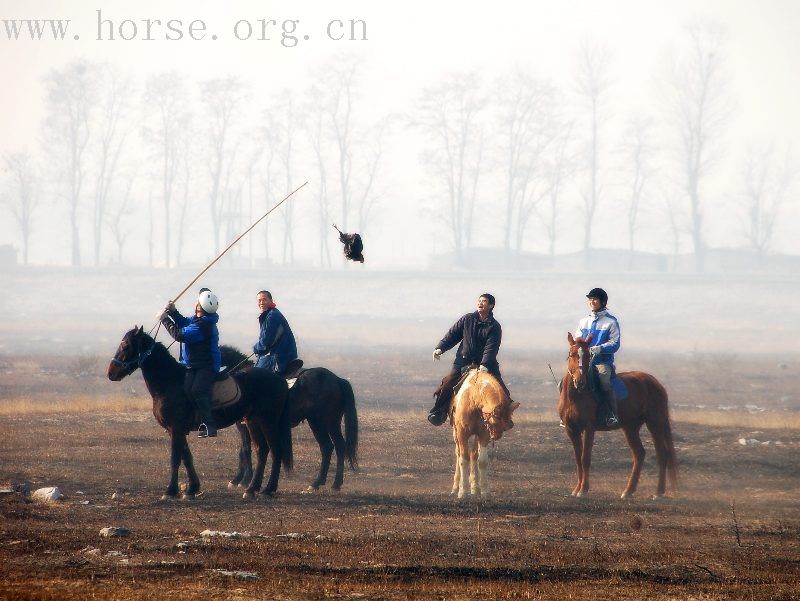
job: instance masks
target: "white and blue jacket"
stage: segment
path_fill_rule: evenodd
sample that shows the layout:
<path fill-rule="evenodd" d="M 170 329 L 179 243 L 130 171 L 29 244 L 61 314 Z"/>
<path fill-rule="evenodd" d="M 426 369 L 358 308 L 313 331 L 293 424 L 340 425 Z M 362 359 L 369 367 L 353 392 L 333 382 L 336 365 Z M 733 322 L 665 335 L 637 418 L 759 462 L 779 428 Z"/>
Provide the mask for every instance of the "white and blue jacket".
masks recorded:
<path fill-rule="evenodd" d="M 605 309 L 598 312 L 593 312 L 587 317 L 581 320 L 574 336 L 581 336 L 585 341 L 591 333 L 592 339 L 589 347 L 600 346 L 602 350 L 601 354 L 595 359 L 595 363 L 614 364 L 614 354 L 619 350 L 621 340 L 618 320 Z"/>

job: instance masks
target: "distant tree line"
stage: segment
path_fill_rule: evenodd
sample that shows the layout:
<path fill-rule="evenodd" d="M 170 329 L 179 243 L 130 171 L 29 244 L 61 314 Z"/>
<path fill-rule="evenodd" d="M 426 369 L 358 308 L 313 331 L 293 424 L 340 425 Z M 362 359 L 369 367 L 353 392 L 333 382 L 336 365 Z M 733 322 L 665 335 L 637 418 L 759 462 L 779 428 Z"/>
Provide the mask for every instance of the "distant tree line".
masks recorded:
<path fill-rule="evenodd" d="M 368 236 L 380 217 L 380 203 L 402 202 L 387 192 L 387 149 L 399 137 L 418 136 L 420 172 L 410 175 L 426 193 L 419 219 L 434 221 L 439 250 L 452 249 L 457 257 L 489 238 L 500 244 L 511 267 L 519 254 L 536 250 L 553 256 L 565 236 L 578 241 L 588 260 L 593 248 L 626 245 L 632 254 L 642 247 L 642 222 L 647 216 L 671 242 L 671 252 L 693 252 L 697 271 L 703 271 L 709 227 L 707 209 L 724 195 L 740 222 L 729 235 L 762 256 L 770 251 L 781 212 L 794 197 L 797 168 L 787 151 L 746 145 L 738 175 L 728 191 L 713 190 L 710 185 L 728 142 L 724 131 L 733 113 L 725 51 L 726 31 L 712 21 L 690 23 L 659 88 L 660 106 L 641 114 L 618 115 L 613 104 L 613 58 L 606 48 L 587 40 L 578 47 L 571 85 L 564 87 L 519 67 L 489 78 L 482 72 L 444 73 L 437 84 L 422 90 L 405 115 L 375 113 L 364 97 L 363 64 L 338 56 L 318 68 L 306 90 L 281 89 L 270 98 L 256 98 L 248 84 L 231 75 L 195 82 L 176 72 L 154 73 L 141 82 L 106 63 L 76 60 L 50 70 L 43 79 L 42 147 L 3 153 L 1 197 L 19 232 L 22 261 L 28 263 L 31 241 L 46 219 L 62 219 L 72 266 L 142 261 L 166 267 L 207 259 L 306 178 L 314 198 L 313 210 L 302 215 L 315 234 L 300 243 L 314 246 L 314 263 L 328 268 L 342 262 L 330 224 Z M 288 203 L 234 254 L 252 265 L 260 258 L 289 265 L 295 261 L 298 214 L 294 204 Z M 602 227 L 601 214 L 613 215 L 614 228 Z"/>

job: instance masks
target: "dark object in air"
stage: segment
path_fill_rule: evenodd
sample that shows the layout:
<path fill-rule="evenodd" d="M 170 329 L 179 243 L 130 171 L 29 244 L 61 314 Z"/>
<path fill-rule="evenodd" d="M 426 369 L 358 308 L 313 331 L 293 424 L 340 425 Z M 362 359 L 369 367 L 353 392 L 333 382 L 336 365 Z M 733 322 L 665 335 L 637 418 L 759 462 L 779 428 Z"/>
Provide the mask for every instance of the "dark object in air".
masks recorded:
<path fill-rule="evenodd" d="M 339 239 L 344 245 L 344 254 L 346 258 L 356 262 L 364 263 L 363 250 L 363 243 L 361 237 L 358 233 L 349 234 L 342 232 L 334 223 L 333 226 L 339 233 Z"/>

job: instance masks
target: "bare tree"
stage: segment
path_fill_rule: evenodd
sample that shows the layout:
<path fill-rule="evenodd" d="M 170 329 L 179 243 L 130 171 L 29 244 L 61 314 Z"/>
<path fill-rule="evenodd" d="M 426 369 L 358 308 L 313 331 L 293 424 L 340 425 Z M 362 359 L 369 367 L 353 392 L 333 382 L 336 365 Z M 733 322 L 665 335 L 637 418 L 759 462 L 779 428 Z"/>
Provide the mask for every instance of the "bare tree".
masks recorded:
<path fill-rule="evenodd" d="M 120 198 L 118 203 L 110 207 L 110 212 L 106 216 L 107 222 L 116 246 L 116 262 L 121 265 L 123 262 L 123 252 L 125 243 L 131 232 L 131 220 L 130 218 L 133 214 L 131 203 L 133 186 L 136 179 L 136 174 L 135 172 L 128 177 L 123 194 Z"/>
<path fill-rule="evenodd" d="M 99 265 L 100 261 L 102 234 L 106 221 L 110 190 L 119 166 L 119 160 L 130 126 L 125 124 L 133 82 L 129 76 L 121 74 L 114 68 L 107 64 L 99 66 L 100 72 L 99 80 L 102 85 L 102 96 L 99 100 L 96 178 L 93 212 L 94 265 Z"/>
<path fill-rule="evenodd" d="M 578 93 L 589 112 L 588 138 L 586 142 L 585 157 L 585 166 L 588 176 L 587 186 L 582 193 L 584 213 L 584 249 L 587 266 L 589 261 L 593 220 L 602 197 L 601 170 L 600 160 L 602 149 L 602 128 L 606 118 L 604 101 L 611 84 L 609 75 L 610 55 L 606 49 L 585 40 L 581 47 L 577 83 Z"/>
<path fill-rule="evenodd" d="M 619 149 L 624 171 L 627 173 L 627 198 L 622 202 L 626 208 L 629 252 L 629 269 L 633 268 L 633 261 L 635 249 L 635 235 L 637 230 L 644 194 L 644 190 L 652 174 L 651 160 L 654 148 L 651 140 L 654 124 L 651 118 L 640 116 L 634 116 L 627 123 Z"/>
<path fill-rule="evenodd" d="M 267 127 L 264 133 L 267 144 L 270 148 L 279 163 L 283 184 L 279 185 L 280 177 L 271 178 L 271 182 L 280 189 L 286 190 L 278 196 L 283 196 L 293 189 L 294 142 L 296 137 L 295 131 L 300 124 L 300 119 L 296 105 L 290 90 L 285 90 L 277 96 L 277 100 L 270 108 L 267 115 Z M 291 264 L 294 260 L 293 222 L 294 214 L 294 203 L 290 201 L 282 205 L 279 212 L 283 223 L 283 236 L 282 259 L 283 264 Z"/>
<path fill-rule="evenodd" d="M 745 218 L 744 233 L 750 246 L 762 260 L 772 244 L 777 220 L 798 174 L 798 170 L 787 151 L 782 160 L 776 158 L 774 148 L 771 146 L 765 150 L 758 151 L 749 147 L 742 167 L 743 193 L 743 206 L 745 210 Z"/>
<path fill-rule="evenodd" d="M 305 107 L 305 113 L 310 116 L 306 121 L 306 129 L 308 137 L 314 156 L 314 161 L 317 171 L 317 186 L 314 187 L 317 198 L 319 243 L 319 261 L 321 266 L 331 266 L 330 250 L 327 242 L 330 237 L 331 229 L 331 223 L 329 201 L 326 133 L 326 126 L 328 113 L 325 107 L 325 96 L 323 90 L 315 84 L 308 92 L 308 101 Z"/>
<path fill-rule="evenodd" d="M 377 188 L 377 176 L 383 157 L 384 150 L 383 141 L 389 130 L 391 117 L 384 117 L 374 126 L 370 130 L 370 142 L 363 145 L 367 148 L 363 162 L 364 168 L 364 176 L 362 181 L 357 181 L 353 188 L 356 207 L 357 223 L 355 229 L 363 235 L 368 233 L 374 209 L 383 195 Z"/>
<path fill-rule="evenodd" d="M 154 147 L 161 171 L 161 197 L 164 216 L 164 240 L 165 266 L 172 267 L 172 244 L 171 239 L 173 228 L 172 204 L 179 173 L 181 167 L 187 170 L 185 138 L 189 129 L 191 120 L 189 109 L 188 94 L 183 76 L 173 71 L 153 75 L 146 82 L 144 100 L 150 112 L 149 118 L 144 130 L 144 136 Z M 183 240 L 183 219 L 179 221 L 178 237 L 177 262 L 179 262 Z M 185 216 L 185 201 L 180 215 Z M 184 194 L 189 186 L 187 178 L 184 190 Z"/>
<path fill-rule="evenodd" d="M 14 217 L 20 232 L 22 240 L 22 257 L 24 265 L 28 265 L 30 242 L 34 228 L 34 215 L 40 200 L 38 189 L 38 177 L 31 156 L 26 151 L 3 155 L 4 170 L 8 175 L 8 180 L 2 199 Z"/>
<path fill-rule="evenodd" d="M 704 226 L 704 196 L 702 184 L 711 171 L 717 154 L 717 145 L 730 112 L 727 94 L 728 85 L 724 67 L 724 56 L 723 52 L 726 35 L 725 29 L 720 24 L 710 21 L 695 21 L 686 27 L 687 51 L 674 65 L 671 81 L 674 93 L 674 124 L 680 140 L 678 162 L 683 173 L 684 186 L 689 202 L 690 223 L 696 270 L 701 273 L 704 268 L 705 247 Z"/>
<path fill-rule="evenodd" d="M 463 261 L 465 249 L 470 246 L 473 216 L 477 193 L 477 186 L 482 170 L 481 162 L 484 140 L 480 122 L 487 98 L 481 91 L 480 81 L 475 73 L 460 73 L 445 76 L 441 84 L 425 90 L 419 102 L 417 116 L 412 123 L 420 128 L 431 142 L 421 156 L 421 161 L 444 188 L 446 195 L 446 202 L 439 214 L 450 231 L 452 245 L 459 261 Z"/>
<path fill-rule="evenodd" d="M 522 243 L 529 219 L 544 193 L 541 181 L 537 181 L 543 174 L 543 154 L 555 138 L 557 132 L 553 127 L 552 112 L 554 108 L 554 90 L 548 82 L 539 80 L 517 69 L 513 76 L 498 80 L 495 95 L 499 109 L 501 138 L 500 151 L 502 156 L 506 191 L 504 229 L 504 247 L 508 258 L 512 251 L 521 252 Z"/>
<path fill-rule="evenodd" d="M 60 68 L 52 68 L 45 78 L 45 113 L 43 137 L 46 152 L 51 156 L 60 195 L 67 201 L 71 235 L 71 265 L 76 266 L 81 265 L 79 214 L 87 168 L 85 153 L 90 137 L 90 125 L 96 100 L 95 66 L 79 58 Z"/>
<path fill-rule="evenodd" d="M 210 151 L 209 170 L 211 184 L 208 196 L 209 206 L 214 242 L 214 253 L 218 254 L 220 247 L 220 238 L 225 196 L 222 188 L 232 161 L 230 152 L 234 137 L 233 129 L 238 111 L 246 95 L 245 89 L 241 81 L 233 75 L 201 82 L 201 99 L 206 108 Z"/>
<path fill-rule="evenodd" d="M 556 243 L 563 188 L 567 180 L 579 168 L 571 149 L 573 123 L 565 120 L 562 115 L 558 114 L 554 117 L 557 123 L 556 128 L 559 132 L 552 146 L 545 163 L 545 179 L 547 183 L 546 210 L 537 211 L 543 223 L 548 242 L 548 252 L 551 257 L 555 257 L 555 247 Z"/>

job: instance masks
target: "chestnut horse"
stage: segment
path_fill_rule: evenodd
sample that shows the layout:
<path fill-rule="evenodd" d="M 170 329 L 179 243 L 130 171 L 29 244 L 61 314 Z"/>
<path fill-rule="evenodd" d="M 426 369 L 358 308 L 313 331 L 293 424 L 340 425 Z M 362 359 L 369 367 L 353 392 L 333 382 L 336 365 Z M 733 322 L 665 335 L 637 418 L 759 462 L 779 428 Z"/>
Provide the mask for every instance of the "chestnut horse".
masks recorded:
<path fill-rule="evenodd" d="M 135 327 L 124 335 L 116 353 L 108 366 L 107 375 L 110 380 L 118 382 L 139 368 L 153 400 L 153 413 L 158 423 L 169 432 L 171 439 L 171 479 L 162 499 L 174 499 L 178 493 L 178 469 L 183 462 L 190 480 L 184 498 L 193 498 L 200 490 L 200 481 L 194 466 L 192 454 L 187 441 L 187 433 L 197 430 L 200 421 L 196 407 L 186 397 L 183 390 L 185 368 L 172 356 L 164 345 L 157 342 L 140 327 Z M 272 451 L 272 468 L 268 483 L 261 492 L 269 496 L 276 492 L 281 464 L 287 471 L 292 469 L 293 455 L 287 396 L 287 386 L 285 380 L 263 369 L 254 369 L 247 372 L 233 375 L 240 393 L 239 399 L 222 407 L 212 406 L 214 418 L 219 428 L 227 427 L 245 418 L 249 432 L 256 444 L 258 461 L 254 476 L 243 496 L 251 499 L 261 486 L 268 453 Z"/>
<path fill-rule="evenodd" d="M 626 386 L 628 393 L 627 397 L 618 401 L 618 425 L 610 427 L 597 423 L 597 404 L 589 384 L 589 349 L 592 337 L 574 339 L 570 332 L 568 339 L 570 347 L 565 375 L 562 379 L 558 411 L 573 446 L 577 470 L 578 481 L 571 494 L 578 497 L 588 494 L 592 447 L 596 430 L 609 430 L 621 428 L 632 452 L 633 464 L 627 485 L 621 495 L 622 499 L 629 497 L 636 491 L 645 456 L 645 452 L 640 435 L 642 424 L 646 425 L 654 442 L 659 474 L 655 498 L 664 496 L 667 474 L 673 489 L 677 489 L 677 467 L 670 423 L 667 392 L 653 375 L 637 371 L 623 372 L 617 375 Z"/>
<path fill-rule="evenodd" d="M 488 476 L 488 449 L 489 443 L 500 439 L 505 431 L 513 428 L 512 414 L 518 408 L 519 403 L 511 401 L 504 389 L 495 377 L 488 373 L 473 368 L 467 375 L 454 400 L 450 415 L 456 449 L 456 466 L 451 494 L 457 494 L 458 499 L 464 499 L 466 492 L 466 482 L 470 482 L 470 494 L 487 498 L 490 492 Z"/>

